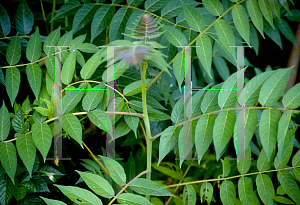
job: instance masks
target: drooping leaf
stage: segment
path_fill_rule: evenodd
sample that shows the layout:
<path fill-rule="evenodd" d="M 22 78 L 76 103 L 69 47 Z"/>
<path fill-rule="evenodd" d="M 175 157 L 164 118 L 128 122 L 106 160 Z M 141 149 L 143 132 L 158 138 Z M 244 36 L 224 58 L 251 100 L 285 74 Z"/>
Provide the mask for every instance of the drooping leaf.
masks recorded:
<path fill-rule="evenodd" d="M 300 91 L 299 93 L 300 87 L 300 83 L 298 83 L 295 85 L 290 89 L 288 91 L 284 96 L 282 100 L 282 103 L 285 108 L 290 109 L 295 109 L 299 107 L 300 105 Z"/>
<path fill-rule="evenodd" d="M 252 195 L 253 191 L 253 187 L 251 179 L 247 177 L 241 177 L 238 182 L 238 191 L 239 197 L 242 203 L 243 204 L 248 205 L 252 205 L 253 203 L 253 199 Z"/>
<path fill-rule="evenodd" d="M 203 0 L 203 3 L 206 9 L 212 14 L 216 16 L 220 16 L 223 12 L 223 6 L 220 2 L 219 0 Z"/>
<path fill-rule="evenodd" d="M 35 144 L 35 145 L 42 155 L 45 162 L 46 157 L 51 146 L 52 138 L 52 134 L 51 129 L 49 125 L 45 123 L 41 123 L 37 122 L 32 125 L 32 138 Z"/>
<path fill-rule="evenodd" d="M 111 176 L 114 181 L 122 186 L 126 184 L 126 175 L 124 170 L 122 166 L 116 161 L 107 157 L 101 156 L 102 159 L 105 165 L 105 166 L 111 175 Z"/>
<path fill-rule="evenodd" d="M 265 174 L 258 174 L 256 178 L 256 184 L 258 193 L 260 197 L 264 204 L 273 204 L 273 198 L 275 194 L 275 192 L 273 184 L 269 176 Z"/>
<path fill-rule="evenodd" d="M 6 140 L 9 134 L 10 128 L 10 119 L 8 109 L 7 109 L 5 104 L 3 100 L 3 103 L 0 110 L 0 137 L 1 141 Z"/>
<path fill-rule="evenodd" d="M 185 18 L 187 22 L 191 27 L 193 29 L 198 32 L 202 32 L 204 30 L 205 26 L 205 22 L 201 15 L 192 7 L 187 5 L 183 4 L 183 7 Z"/>
<path fill-rule="evenodd" d="M 200 61 L 207 72 L 209 74 L 210 78 L 212 78 L 211 73 L 212 55 L 212 46 L 210 38 L 206 35 L 205 34 L 196 39 L 196 45 L 201 47 L 196 47 L 196 49 L 197 55 Z"/>
<path fill-rule="evenodd" d="M 74 73 L 75 69 L 76 59 L 75 51 L 71 51 L 63 65 L 62 70 L 62 82 L 66 85 L 70 84 L 70 83 L 72 80 Z"/>
<path fill-rule="evenodd" d="M 289 68 L 280 70 L 275 73 L 266 80 L 262 86 L 260 91 L 258 100 L 261 105 L 264 106 L 272 106 L 278 101 L 282 94 L 285 88 L 289 78 L 292 67 Z"/>
<path fill-rule="evenodd" d="M 112 187 L 107 180 L 106 180 L 102 177 L 96 174 L 89 173 L 85 172 L 78 171 L 76 170 L 77 173 L 82 177 L 84 181 L 90 189 L 94 191 L 96 194 L 106 198 L 111 198 L 113 197 L 115 193 Z"/>
<path fill-rule="evenodd" d="M 30 33 L 32 29 L 34 22 L 34 18 L 33 14 L 27 4 L 26 0 L 21 0 L 20 4 L 19 4 L 17 9 L 15 22 L 17 31 L 21 35 L 25 35 Z"/>
<path fill-rule="evenodd" d="M 11 142 L 0 142 L 0 160 L 1 164 L 13 183 L 14 183 L 14 178 L 17 168 L 17 162 L 16 149 L 13 143 Z"/>
<path fill-rule="evenodd" d="M 223 204 L 226 205 L 234 204 L 234 201 L 236 196 L 236 192 L 234 184 L 230 181 L 228 180 L 224 180 L 226 181 L 223 181 L 220 187 L 220 197 Z"/>
<path fill-rule="evenodd" d="M 68 113 L 64 115 L 62 115 L 62 126 L 63 128 L 69 136 L 79 143 L 79 144 L 83 149 L 82 142 L 82 128 L 80 122 L 76 116 L 75 117 L 72 113 Z"/>
<path fill-rule="evenodd" d="M 55 52 L 55 48 L 53 47 L 48 47 L 51 46 L 56 46 L 56 45 L 58 42 L 60 38 L 60 27 L 58 27 L 58 28 L 50 33 L 46 39 L 44 44 L 43 49 L 45 53 L 45 54 L 49 56 L 49 55 L 54 53 Z M 49 67 L 46 64 L 47 68 Z M 51 72 L 50 77 L 52 74 Z M 53 70 L 54 72 L 54 69 Z"/>
<path fill-rule="evenodd" d="M 195 205 L 196 203 L 197 198 L 196 197 L 196 192 L 192 185 L 189 185 L 189 184 L 185 186 L 183 192 L 183 199 L 182 199 L 184 204 Z"/>
<path fill-rule="evenodd" d="M 217 160 L 220 159 L 222 151 L 224 150 L 231 137 L 233 133 L 234 125 L 236 117 L 236 113 L 232 110 L 222 110 L 218 115 L 215 121 L 214 127 L 213 130 L 213 140 L 216 152 L 216 156 Z"/>
<path fill-rule="evenodd" d="M 100 199 L 95 195 L 91 192 L 82 188 L 77 187 L 73 186 L 64 186 L 55 184 L 54 186 L 55 186 L 65 195 L 72 201 L 76 203 L 81 202 L 86 204 L 101 205 L 102 205 L 102 203 Z"/>
<path fill-rule="evenodd" d="M 298 194 L 300 191 L 297 183 L 294 179 L 294 177 L 287 171 L 289 170 L 281 170 L 277 172 L 277 174 L 278 180 L 283 188 L 285 190 L 289 197 L 293 199 L 293 201 L 299 204 L 300 199 L 300 195 Z"/>
<path fill-rule="evenodd" d="M 11 68 L 7 68 L 6 71 L 5 79 L 6 83 L 6 91 L 8 95 L 12 106 L 13 106 L 14 103 L 16 98 L 19 91 L 20 83 L 21 78 L 19 69 L 13 67 Z"/>
<path fill-rule="evenodd" d="M 136 178 L 131 182 L 129 187 L 136 192 L 143 195 L 162 196 L 175 196 L 172 194 L 163 187 L 158 184 L 155 182 L 148 179 L 138 178 Z"/>
<path fill-rule="evenodd" d="M 187 46 L 187 40 L 183 33 L 176 29 L 171 26 L 163 26 L 165 33 L 164 34 L 168 41 L 175 46 L 183 46 Z M 182 48 L 184 47 L 180 47 Z"/>
<path fill-rule="evenodd" d="M 263 37 L 264 37 L 263 28 L 263 17 L 258 4 L 257 0 L 248 0 L 247 2 L 246 0 L 247 9 L 252 21 L 254 25 Z"/>
<path fill-rule="evenodd" d="M 123 204 L 134 205 L 154 205 L 144 197 L 137 195 L 129 193 L 121 193 L 123 194 L 119 195 L 117 199 L 119 203 Z"/>
<path fill-rule="evenodd" d="M 82 98 L 85 92 L 86 86 L 85 84 L 84 86 L 76 88 L 79 90 L 77 90 L 71 91 L 66 94 L 62 99 L 62 114 L 68 113 L 70 111 L 74 108 L 76 107 L 76 106 Z"/>
<path fill-rule="evenodd" d="M 33 63 L 35 64 L 30 64 L 26 66 L 26 72 L 28 81 L 31 88 L 37 100 L 38 98 L 39 100 L 40 88 L 41 90 L 42 76 L 42 70 L 38 64 L 39 63 Z"/>
<path fill-rule="evenodd" d="M 183 126 L 180 131 L 178 141 L 179 152 L 180 160 L 180 168 L 184 160 L 189 154 L 193 147 L 195 140 L 195 130 L 197 122 L 195 121 L 187 121 Z"/>
<path fill-rule="evenodd" d="M 75 0 L 72 0 L 65 3 L 65 4 L 61 6 L 59 10 L 57 12 L 55 16 L 51 21 L 58 19 L 58 18 L 70 16 L 76 13 L 81 7 L 81 3 L 79 1 Z"/>
<path fill-rule="evenodd" d="M 11 40 L 9 43 L 8 47 L 6 51 L 6 59 L 9 65 L 14 65 L 18 63 L 20 61 L 21 57 L 21 45 L 19 37 L 17 33 Z"/>
<path fill-rule="evenodd" d="M 6 37 L 10 32 L 11 28 L 11 24 L 9 16 L 6 11 L 4 7 L 1 4 L 0 7 L 0 36 L 4 36 Z"/>
<path fill-rule="evenodd" d="M 234 23 L 238 31 L 241 36 L 246 42 L 249 46 L 250 44 L 250 30 L 248 18 L 247 13 L 243 6 L 239 4 L 240 5 L 235 6 L 232 10 L 232 14 Z"/>
<path fill-rule="evenodd" d="M 72 29 L 72 33 L 74 34 L 85 26 L 85 25 L 91 21 L 94 16 L 95 13 L 98 8 L 98 7 L 96 4 L 92 3 L 88 3 L 79 9 L 76 13 L 74 17 Z"/>
<path fill-rule="evenodd" d="M 35 160 L 36 154 L 36 147 L 32 138 L 31 134 L 20 134 L 22 135 L 18 135 L 16 145 L 19 155 L 24 164 L 28 171 L 30 176 L 32 176 L 32 171 Z"/>
<path fill-rule="evenodd" d="M 262 13 L 265 18 L 273 28 L 274 30 L 275 26 L 274 28 L 273 18 L 272 11 L 269 3 L 268 0 L 258 0 L 258 4 L 260 9 Z"/>

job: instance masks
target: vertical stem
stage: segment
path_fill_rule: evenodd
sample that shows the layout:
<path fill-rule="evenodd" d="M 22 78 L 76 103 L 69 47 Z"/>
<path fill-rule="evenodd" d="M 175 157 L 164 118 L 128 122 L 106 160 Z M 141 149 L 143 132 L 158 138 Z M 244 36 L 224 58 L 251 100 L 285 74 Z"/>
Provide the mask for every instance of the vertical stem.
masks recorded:
<path fill-rule="evenodd" d="M 54 15 L 56 6 L 56 0 L 53 0 L 52 14 L 52 18 L 53 20 L 55 13 Z M 52 21 L 51 24 L 51 31 L 50 31 L 51 33 L 54 29 L 54 21 Z"/>
<path fill-rule="evenodd" d="M 147 139 L 147 169 L 145 170 L 150 171 L 146 174 L 146 178 L 150 180 L 151 178 L 151 172 L 152 154 L 152 148 L 151 133 L 149 120 L 147 111 L 146 94 L 145 77 L 147 66 L 147 62 L 145 61 L 143 61 L 142 66 L 140 65 L 141 78 L 142 82 L 142 94 L 143 112 L 143 117 L 146 131 Z M 146 198 L 149 199 L 151 198 L 147 194 Z"/>
<path fill-rule="evenodd" d="M 67 29 L 68 25 L 68 17 L 65 17 L 65 26 Z M 65 4 L 70 0 L 65 0 L 65 2 L 64 0 Z"/>

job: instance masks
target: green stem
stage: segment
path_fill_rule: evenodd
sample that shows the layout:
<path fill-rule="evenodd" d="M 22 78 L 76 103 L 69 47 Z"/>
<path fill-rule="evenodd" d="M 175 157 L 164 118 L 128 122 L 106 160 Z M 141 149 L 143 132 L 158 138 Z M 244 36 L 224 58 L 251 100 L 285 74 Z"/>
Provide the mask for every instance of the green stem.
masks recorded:
<path fill-rule="evenodd" d="M 52 14 L 52 18 L 53 20 L 55 13 L 54 15 L 56 6 L 56 0 L 53 0 Z M 51 31 L 50 31 L 51 33 L 54 29 L 54 21 L 52 21 L 51 24 Z"/>
<path fill-rule="evenodd" d="M 152 154 L 152 148 L 151 133 L 149 120 L 147 111 L 146 94 L 145 77 L 147 66 L 147 62 L 143 60 L 142 67 L 140 63 L 140 68 L 142 84 L 142 94 L 143 112 L 144 122 L 146 131 L 147 147 L 147 169 L 145 169 L 149 172 L 146 174 L 146 178 L 150 180 L 151 178 L 151 172 Z M 147 194 L 146 198 L 149 199 L 151 198 Z"/>

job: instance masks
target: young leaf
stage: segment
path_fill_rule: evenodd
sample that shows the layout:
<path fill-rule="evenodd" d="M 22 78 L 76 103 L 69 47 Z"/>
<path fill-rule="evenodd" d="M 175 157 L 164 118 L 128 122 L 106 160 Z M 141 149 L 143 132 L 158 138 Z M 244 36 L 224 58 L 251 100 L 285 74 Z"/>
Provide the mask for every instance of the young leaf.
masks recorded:
<path fill-rule="evenodd" d="M 289 197 L 293 199 L 293 201 L 299 204 L 300 199 L 300 195 L 297 193 L 300 193 L 300 191 L 297 182 L 295 181 L 293 176 L 286 170 L 280 170 L 282 171 L 278 171 L 277 174 L 278 180 L 283 188 L 285 190 Z"/>
<path fill-rule="evenodd" d="M 23 162 L 29 173 L 30 177 L 32 176 L 32 170 L 34 165 L 36 154 L 36 147 L 32 138 L 31 134 L 25 134 L 27 135 L 22 134 L 17 136 L 16 146 L 20 157 Z"/>
<path fill-rule="evenodd" d="M 230 108 L 236 104 L 236 90 L 235 90 L 237 78 L 237 72 L 236 72 L 230 76 L 224 83 L 221 88 L 218 95 L 218 104 L 221 109 L 225 109 Z M 241 74 L 244 75 L 244 74 L 245 73 Z"/>
<path fill-rule="evenodd" d="M 195 135 L 196 121 L 187 121 L 181 129 L 179 135 L 178 143 L 180 160 L 180 168 L 184 160 L 188 155 L 191 151 L 193 147 L 195 140 Z"/>
<path fill-rule="evenodd" d="M 250 44 L 250 30 L 248 18 L 247 13 L 243 6 L 239 4 L 240 5 L 235 6 L 232 10 L 232 14 L 234 23 L 238 31 L 241 36 L 246 42 L 249 46 Z"/>
<path fill-rule="evenodd" d="M 11 40 L 6 51 L 6 59 L 8 63 L 10 66 L 13 65 L 17 64 L 20 60 L 21 58 L 21 45 L 19 37 L 17 33 Z"/>
<path fill-rule="evenodd" d="M 259 127 L 259 133 L 262 145 L 266 153 L 268 160 L 269 162 L 270 160 L 273 149 L 277 146 L 276 145 L 278 123 L 278 122 L 280 118 L 280 111 L 276 109 L 267 109 L 265 110 L 264 110 L 261 116 Z"/>
<path fill-rule="evenodd" d="M 199 165 L 201 159 L 209 147 L 212 141 L 213 137 L 213 127 L 215 122 L 216 116 L 213 114 L 209 115 L 205 114 L 199 119 L 196 126 L 195 135 L 195 144 L 197 153 L 198 163 Z"/>
<path fill-rule="evenodd" d="M 30 33 L 32 29 L 34 22 L 34 18 L 33 14 L 29 8 L 27 3 L 26 0 L 21 0 L 20 4 L 19 4 L 17 9 L 15 22 L 17 31 L 21 35 L 25 35 Z"/>
<path fill-rule="evenodd" d="M 178 82 L 178 86 L 181 93 L 181 85 L 185 77 L 185 53 L 183 52 L 178 52 L 175 57 L 173 61 L 173 68 L 174 74 Z"/>
<path fill-rule="evenodd" d="M 83 179 L 84 181 L 90 189 L 94 191 L 96 194 L 106 198 L 111 198 L 113 197 L 115 193 L 112 187 L 107 180 L 106 180 L 102 177 L 96 174 L 88 173 L 75 170 Z"/>
<path fill-rule="evenodd" d="M 144 197 L 137 195 L 129 193 L 121 193 L 123 194 L 119 195 L 117 199 L 119 203 L 123 204 L 134 205 L 154 205 Z"/>
<path fill-rule="evenodd" d="M 282 102 L 283 106 L 288 109 L 295 109 L 299 107 L 300 105 L 300 91 L 299 93 L 300 87 L 300 83 L 298 83 L 292 87 L 284 96 Z"/>
<path fill-rule="evenodd" d="M 203 3 L 206 9 L 212 14 L 216 16 L 220 16 L 223 12 L 223 6 L 220 2 L 219 0 L 203 0 Z"/>
<path fill-rule="evenodd" d="M 279 23 L 279 20 L 275 19 L 275 23 L 276 25 L 285 37 L 291 42 L 295 45 L 296 45 L 295 38 L 294 34 L 288 23 L 283 19 L 282 18 Z"/>
<path fill-rule="evenodd" d="M 107 157 L 101 156 L 102 159 L 105 165 L 105 166 L 111 175 L 111 177 L 114 181 L 122 186 L 126 184 L 126 176 L 125 172 L 123 168 L 118 162 Z"/>
<path fill-rule="evenodd" d="M 57 12 L 55 16 L 51 21 L 52 23 L 52 21 L 62 17 L 65 17 L 70 16 L 76 13 L 81 7 L 81 3 L 79 1 L 75 0 L 72 0 L 65 3 L 65 4 L 61 6 L 59 10 Z"/>
<path fill-rule="evenodd" d="M 195 205 L 196 203 L 197 198 L 196 197 L 196 192 L 192 185 L 189 185 L 189 184 L 185 186 L 183 192 L 183 202 L 184 204 Z"/>
<path fill-rule="evenodd" d="M 192 7 L 187 5 L 186 6 L 183 2 L 183 7 L 185 18 L 187 22 L 191 27 L 193 29 L 198 32 L 202 32 L 204 30 L 205 26 L 205 22 L 201 15 Z"/>
<path fill-rule="evenodd" d="M 32 62 L 36 61 L 40 58 L 42 50 L 41 43 L 41 38 L 39 33 L 39 29 L 37 27 L 37 29 L 33 35 L 31 36 L 26 49 L 26 56 L 28 60 L 28 61 Z"/>
<path fill-rule="evenodd" d="M 0 36 L 5 36 L 5 37 L 10 33 L 11 29 L 11 24 L 9 16 L 6 11 L 4 7 L 1 4 L 0 6 L 0 15 L 1 13 L 0 18 Z"/>
<path fill-rule="evenodd" d="M 83 149 L 82 142 L 82 128 L 80 122 L 76 116 L 75 117 L 72 113 L 68 113 L 64 115 L 62 115 L 62 126 L 63 128 L 69 136 L 79 143 L 79 144 Z"/>
<path fill-rule="evenodd" d="M 85 92 L 86 85 L 84 86 L 78 88 L 76 88 L 80 90 L 77 90 L 71 91 L 66 94 L 62 99 L 62 114 L 67 113 L 72 110 L 72 109 L 76 107 L 76 106 L 82 98 Z"/>
<path fill-rule="evenodd" d="M 252 195 L 253 191 L 253 187 L 251 179 L 247 177 L 241 177 L 238 182 L 238 191 L 239 197 L 243 205 L 244 204 L 253 204 L 253 199 Z"/>
<path fill-rule="evenodd" d="M 223 181 L 220 187 L 220 197 L 223 204 L 227 205 L 234 204 L 234 201 L 236 196 L 236 192 L 234 184 L 230 181 L 228 180 L 224 180 L 226 181 Z"/>
<path fill-rule="evenodd" d="M 100 199 L 95 195 L 91 192 L 87 190 L 78 187 L 72 186 L 64 186 L 55 184 L 54 186 L 55 186 L 65 195 L 72 201 L 76 203 L 81 202 L 87 204 L 98 205 L 102 205 L 102 203 Z"/>
<path fill-rule="evenodd" d="M 170 0 L 146 0 L 144 6 L 146 11 L 147 10 L 151 12 L 157 11 L 158 10 L 165 6 L 169 1 Z"/>
<path fill-rule="evenodd" d="M 290 73 L 292 69 L 292 67 L 284 69 L 278 71 L 265 81 L 261 88 L 261 92 L 260 90 L 258 101 L 263 106 L 273 106 L 279 99 L 284 91 L 284 90 L 289 79 Z"/>
<path fill-rule="evenodd" d="M 3 99 L 3 103 L 0 110 L 0 137 L 1 141 L 6 140 L 9 134 L 10 128 L 10 119 L 8 110 L 5 104 Z"/>
<path fill-rule="evenodd" d="M 126 96 L 131 96 L 139 93 L 142 92 L 142 80 L 138 80 L 140 81 L 136 81 L 128 85 L 124 88 L 123 93 Z M 145 79 L 145 85 L 146 87 L 151 83 L 152 79 Z"/>
<path fill-rule="evenodd" d="M 134 191 L 138 193 L 139 194 L 143 195 L 162 196 L 175 196 L 172 194 L 163 187 L 158 184 L 155 182 L 148 179 L 138 178 L 136 178 L 131 182 L 129 187 Z"/>
<path fill-rule="evenodd" d="M 72 33 L 74 34 L 81 29 L 88 23 L 91 21 L 94 16 L 95 13 L 98 7 L 93 3 L 88 3 L 79 9 L 76 13 L 74 17 L 72 29 Z"/>
<path fill-rule="evenodd" d="M 213 193 L 213 186 L 210 184 L 212 183 L 206 182 L 201 184 L 200 193 L 201 203 L 204 203 L 203 197 L 205 200 L 206 202 L 207 200 L 207 204 L 210 205 L 211 201 L 212 201 Z"/>
<path fill-rule="evenodd" d="M 83 79 L 87 79 L 91 78 L 91 77 L 94 73 L 98 66 L 102 63 L 101 59 L 107 55 L 106 50 L 107 49 L 102 49 L 97 52 L 85 63 L 80 72 L 80 74 Z"/>
<path fill-rule="evenodd" d="M 268 175 L 264 174 L 258 174 L 256 178 L 256 184 L 258 193 L 261 199 L 264 204 L 273 204 L 273 198 L 275 194 L 274 186 L 273 185 L 272 181 Z"/>
<path fill-rule="evenodd" d="M 50 33 L 46 39 L 44 44 L 43 49 L 45 53 L 45 54 L 49 56 L 49 55 L 54 53 L 55 52 L 55 48 L 53 47 L 47 47 L 50 46 L 56 46 L 56 45 L 60 38 L 60 27 L 58 27 L 58 28 Z M 53 71 L 50 75 L 51 77 L 52 75 Z M 46 67 L 48 68 L 47 64 Z M 51 70 L 54 71 L 54 70 L 55 69 Z"/>
<path fill-rule="evenodd" d="M 111 25 L 115 25 L 109 28 L 109 38 L 110 42 L 122 38 L 122 34 L 125 30 L 126 24 L 129 18 L 132 13 L 133 12 L 131 8 L 126 7 L 122 7 L 116 12 L 111 21 Z"/>
<path fill-rule="evenodd" d="M 19 69 L 13 67 L 11 68 L 7 68 L 6 71 L 5 79 L 6 83 L 6 91 L 8 95 L 12 106 L 13 106 L 14 103 L 18 93 L 20 85 L 20 82 L 21 78 Z"/>
<path fill-rule="evenodd" d="M 176 126 L 178 127 L 173 126 L 169 126 L 168 128 L 164 130 L 160 138 L 159 149 L 159 156 L 158 165 L 162 160 L 173 148 L 177 142 L 178 140 L 180 129 L 180 127 Z"/>
<path fill-rule="evenodd" d="M 269 3 L 268 0 L 258 0 L 258 2 L 260 9 L 261 10 L 263 15 L 265 18 L 273 28 L 274 29 L 275 29 L 273 21 L 273 17 L 271 8 Z"/>
<path fill-rule="evenodd" d="M 163 27 L 165 31 L 165 36 L 169 42 L 175 46 L 183 46 L 181 47 L 182 49 L 184 45 L 185 46 L 187 46 L 187 40 L 183 33 L 176 29 L 171 26 L 163 26 Z"/>
<path fill-rule="evenodd" d="M 52 134 L 51 129 L 49 125 L 45 123 L 39 123 L 37 122 L 32 125 L 32 138 L 38 150 L 39 150 L 43 157 L 43 158 L 45 162 L 46 157 L 51 146 L 52 138 Z"/>
<path fill-rule="evenodd" d="M 36 63 L 32 64 L 30 64 L 26 66 L 26 72 L 28 81 L 31 88 L 37 100 L 38 98 L 39 100 L 39 95 L 41 87 L 42 79 L 42 70 L 38 64 Z"/>
<path fill-rule="evenodd" d="M 210 78 L 212 78 L 211 73 L 212 55 L 212 46 L 210 38 L 205 34 L 196 39 L 196 45 L 201 47 L 196 47 L 196 49 L 197 55 L 200 61 L 207 72 L 209 74 Z"/>
<path fill-rule="evenodd" d="M 45 198 L 41 196 L 39 197 L 42 198 L 47 205 L 68 205 L 64 203 L 64 202 L 56 200 Z"/>
<path fill-rule="evenodd" d="M 16 149 L 13 143 L 11 142 L 0 142 L 0 160 L 1 164 L 13 183 L 14 183 L 14 178 L 17 168 L 17 162 Z"/>
<path fill-rule="evenodd" d="M 76 59 L 75 51 L 71 51 L 63 65 L 62 70 L 62 82 L 66 85 L 70 84 L 70 83 L 72 80 L 74 73 L 75 69 Z"/>
<path fill-rule="evenodd" d="M 259 7 L 257 0 L 248 0 L 247 2 L 246 0 L 247 9 L 252 21 L 254 25 L 263 37 L 264 37 L 263 28 L 263 19 L 262 14 Z"/>
<path fill-rule="evenodd" d="M 222 110 L 216 118 L 213 130 L 213 140 L 216 152 L 216 156 L 217 160 L 220 159 L 222 153 L 230 139 L 233 133 L 234 125 L 236 117 L 236 113 L 232 110 Z"/>

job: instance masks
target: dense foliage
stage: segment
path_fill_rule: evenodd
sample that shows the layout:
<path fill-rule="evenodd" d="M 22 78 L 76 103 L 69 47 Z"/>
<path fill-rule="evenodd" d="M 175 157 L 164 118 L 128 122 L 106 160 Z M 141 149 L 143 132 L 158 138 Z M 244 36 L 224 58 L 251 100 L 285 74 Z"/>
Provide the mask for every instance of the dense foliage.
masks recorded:
<path fill-rule="evenodd" d="M 245 68 L 239 68 L 237 46 L 246 45 L 245 52 L 249 50 L 261 57 L 260 46 L 262 39 L 270 39 L 282 49 L 282 35 L 293 44 L 297 44 L 290 24 L 300 21 L 300 10 L 294 9 L 294 2 L 290 0 L 114 0 L 73 0 L 69 1 L 55 0 L 21 0 L 12 3 L 18 5 L 16 12 L 11 5 L 0 5 L 0 51 L 2 55 L 0 71 L 1 92 L 0 123 L 0 204 L 114 204 L 180 204 L 194 205 L 200 203 L 215 204 L 300 204 L 300 146 L 297 131 L 300 109 L 300 82 L 296 83 L 292 88 L 284 92 L 294 67 L 259 68 L 245 54 Z M 244 159 L 237 157 L 239 137 L 243 137 L 243 147 Z M 114 156 L 108 155 L 107 144 L 111 143 L 109 136 L 114 136 Z M 188 86 L 186 70 L 191 56 L 191 87 Z M 245 85 L 239 92 L 237 80 L 241 74 L 245 76 Z M 57 134 L 62 134 L 61 157 L 55 148 L 58 142 Z M 33 11 L 34 4 L 41 5 L 40 10 Z M 56 89 L 61 85 L 61 100 Z M 242 129 L 237 126 L 240 121 L 245 121 Z M 192 97 L 185 95 L 190 90 Z M 109 53 L 115 55 L 111 59 Z"/>

